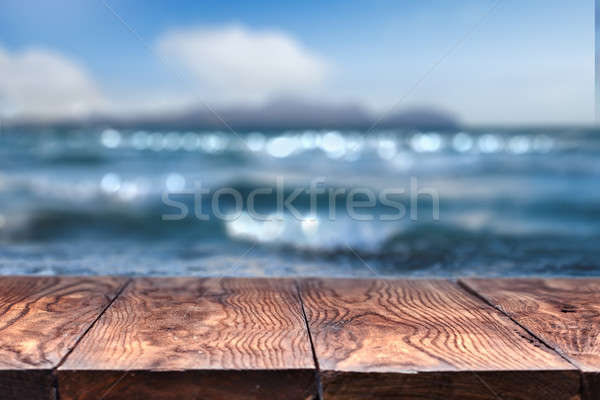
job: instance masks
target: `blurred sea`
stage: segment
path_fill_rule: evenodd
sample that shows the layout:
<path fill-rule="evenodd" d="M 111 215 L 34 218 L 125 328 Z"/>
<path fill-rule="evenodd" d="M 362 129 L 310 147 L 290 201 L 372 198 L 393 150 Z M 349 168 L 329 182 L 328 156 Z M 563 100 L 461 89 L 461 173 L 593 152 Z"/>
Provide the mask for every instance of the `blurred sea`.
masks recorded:
<path fill-rule="evenodd" d="M 82 274 L 274 276 L 307 275 L 351 276 L 570 275 L 600 274 L 600 131 L 573 129 L 487 129 L 457 132 L 379 131 L 370 133 L 345 131 L 242 132 L 238 135 L 222 132 L 180 132 L 102 129 L 5 131 L 0 134 L 0 274 Z M 408 206 L 411 177 L 418 179 L 419 188 L 434 189 L 439 195 L 439 219 L 434 218 L 432 197 L 418 196 L 418 216 L 391 221 L 353 219 L 344 211 L 345 195 L 336 196 L 336 218 L 330 218 L 331 203 L 324 195 L 318 197 L 316 209 L 311 210 L 307 193 L 299 194 L 294 204 L 306 217 L 303 221 L 285 212 L 275 222 L 252 219 L 246 211 L 236 214 L 232 198 L 219 204 L 221 213 L 233 216 L 229 221 L 213 216 L 203 221 L 192 215 L 177 221 L 164 221 L 162 216 L 177 211 L 163 201 L 164 192 L 193 209 L 211 210 L 210 197 L 196 203 L 191 193 L 203 189 L 233 188 L 245 197 L 255 188 L 276 188 L 282 178 L 286 196 L 298 188 L 307 188 L 318 177 L 323 188 L 406 189 L 407 194 L 397 198 Z M 267 216 L 277 214 L 276 194 L 256 196 L 256 209 Z M 377 201 L 375 207 L 360 214 L 387 214 L 391 209 Z"/>

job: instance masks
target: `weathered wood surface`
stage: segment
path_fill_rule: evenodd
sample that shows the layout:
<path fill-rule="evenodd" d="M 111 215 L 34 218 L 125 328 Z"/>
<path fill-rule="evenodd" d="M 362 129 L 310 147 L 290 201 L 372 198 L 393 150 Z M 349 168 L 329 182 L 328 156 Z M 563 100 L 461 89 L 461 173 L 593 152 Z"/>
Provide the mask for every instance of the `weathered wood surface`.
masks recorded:
<path fill-rule="evenodd" d="M 76 344 L 86 331 L 111 301 L 125 283 L 126 279 L 106 277 L 0 277 L 0 399 L 6 400 L 13 399 L 24 400 L 53 399 L 55 395 L 53 370 Z"/>
<path fill-rule="evenodd" d="M 464 289 L 449 281 L 434 280 L 270 279 L 212 279 L 180 278 L 134 279 L 114 301 L 128 279 L 103 277 L 0 277 L 0 400 L 8 399 L 72 399 L 311 399 L 317 394 L 317 381 L 307 322 L 319 362 L 324 399 L 400 398 L 405 399 L 571 399 L 600 399 L 600 279 L 467 279 L 460 282 Z"/>
<path fill-rule="evenodd" d="M 579 399 L 580 379 L 578 371 L 558 355 L 543 345 L 507 317 L 451 282 L 430 280 L 358 280 L 311 279 L 301 282 L 300 290 L 321 374 L 324 399 L 365 399 L 388 398 L 417 399 L 554 399 Z"/>
<path fill-rule="evenodd" d="M 277 279 L 220 279 L 164 278 L 160 279 L 135 279 L 98 321 L 58 370 L 58 379 L 61 400 L 82 399 L 178 399 L 308 399 L 316 394 L 314 361 L 298 295 L 294 281 Z"/>
<path fill-rule="evenodd" d="M 584 372 L 584 389 L 587 398 L 600 399 L 600 279 L 465 279 L 460 282 L 500 309 L 570 361 Z"/>

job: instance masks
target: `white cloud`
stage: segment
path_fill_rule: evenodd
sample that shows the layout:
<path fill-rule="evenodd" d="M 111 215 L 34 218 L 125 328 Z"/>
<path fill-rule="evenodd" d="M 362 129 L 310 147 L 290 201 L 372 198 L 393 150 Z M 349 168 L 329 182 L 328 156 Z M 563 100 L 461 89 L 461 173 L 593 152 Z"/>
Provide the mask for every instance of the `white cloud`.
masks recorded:
<path fill-rule="evenodd" d="M 102 107 L 105 102 L 98 88 L 82 67 L 75 62 L 62 55 L 52 51 L 40 49 L 32 49 L 11 53 L 0 47 L 0 116 L 11 118 L 31 117 L 35 118 L 50 119 L 69 117 L 81 117 Z"/>
<path fill-rule="evenodd" d="M 175 62 L 187 69 L 198 82 L 201 95 L 206 99 L 229 100 L 263 100 L 271 96 L 281 94 L 309 94 L 322 87 L 330 69 L 329 63 L 318 55 L 311 52 L 285 33 L 274 31 L 252 31 L 240 26 L 229 26 L 220 28 L 180 30 L 168 32 L 158 39 L 158 51 L 169 63 Z"/>

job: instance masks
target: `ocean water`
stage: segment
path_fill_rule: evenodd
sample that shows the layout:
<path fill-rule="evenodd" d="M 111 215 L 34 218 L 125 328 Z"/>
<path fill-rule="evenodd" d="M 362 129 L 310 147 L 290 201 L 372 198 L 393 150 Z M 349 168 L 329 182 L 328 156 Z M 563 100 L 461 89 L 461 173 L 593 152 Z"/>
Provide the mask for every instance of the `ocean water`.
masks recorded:
<path fill-rule="evenodd" d="M 0 135 L 0 274 L 92 274 L 238 276 L 429 276 L 600 275 L 600 132 L 583 129 L 488 129 L 440 132 L 405 130 L 366 132 L 355 131 L 191 132 L 97 129 L 65 130 L 4 130 Z"/>

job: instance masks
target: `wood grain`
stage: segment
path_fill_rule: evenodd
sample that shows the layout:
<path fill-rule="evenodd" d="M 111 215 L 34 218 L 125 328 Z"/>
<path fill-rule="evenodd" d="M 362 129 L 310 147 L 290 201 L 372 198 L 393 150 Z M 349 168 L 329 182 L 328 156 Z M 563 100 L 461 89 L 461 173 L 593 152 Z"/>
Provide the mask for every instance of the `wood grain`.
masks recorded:
<path fill-rule="evenodd" d="M 0 277 L 0 398 L 4 400 L 13 399 L 54 399 L 54 379 L 52 371 L 67 354 L 112 300 L 127 280 L 122 278 L 102 277 Z"/>
<path fill-rule="evenodd" d="M 600 279 L 521 279 L 463 279 L 462 283 L 500 309 L 582 370 L 584 374 L 584 388 L 587 398 L 600 399 Z"/>
<path fill-rule="evenodd" d="M 233 279 L 157 278 L 151 279 L 135 279 L 95 325 L 58 370 L 59 387 L 61 400 L 78 399 L 223 399 L 227 398 L 244 399 L 266 398 L 273 399 L 308 399 L 316 393 L 314 361 L 297 291 L 293 281 L 277 279 Z"/>
<path fill-rule="evenodd" d="M 360 399 L 383 398 L 422 399 L 554 399 L 579 399 L 580 390 L 579 372 L 558 355 L 543 345 L 504 315 L 450 282 L 435 280 L 358 280 L 310 279 L 300 282 L 300 290 L 321 373 L 324 399 Z"/>

